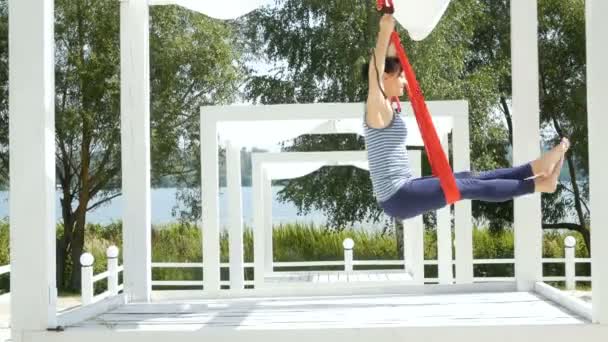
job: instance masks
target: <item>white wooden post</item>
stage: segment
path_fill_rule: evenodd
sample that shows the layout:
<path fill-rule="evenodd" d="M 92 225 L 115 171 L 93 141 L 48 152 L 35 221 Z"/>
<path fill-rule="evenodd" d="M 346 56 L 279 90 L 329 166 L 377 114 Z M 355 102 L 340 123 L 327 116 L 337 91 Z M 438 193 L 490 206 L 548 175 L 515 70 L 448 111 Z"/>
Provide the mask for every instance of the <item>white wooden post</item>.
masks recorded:
<path fill-rule="evenodd" d="M 512 118 L 513 126 L 513 164 L 518 165 L 532 161 L 540 155 L 539 88 L 538 53 L 538 35 L 537 0 L 511 0 L 511 27 L 513 114 Z M 515 274 L 519 291 L 529 291 L 533 289 L 536 282 L 542 281 L 542 235 L 541 198 L 539 194 L 534 194 L 514 199 L 515 266 Z"/>
<path fill-rule="evenodd" d="M 255 154 L 252 154 L 252 199 L 254 207 L 253 214 L 254 266 L 254 287 L 257 289 L 262 288 L 264 284 L 265 271 L 265 241 L 264 224 L 263 177 L 263 171 L 260 166 L 260 163 Z"/>
<path fill-rule="evenodd" d="M 80 258 L 81 270 L 81 300 L 83 306 L 88 305 L 92 303 L 94 294 L 93 271 L 94 258 L 92 254 L 88 253 L 83 253 Z"/>
<path fill-rule="evenodd" d="M 438 210 L 437 211 L 437 250 L 438 272 L 439 284 L 451 284 L 453 280 L 452 271 L 452 243 L 450 206 L 446 206 Z M 447 138 L 445 135 L 442 139 L 442 146 L 447 155 L 449 151 Z"/>
<path fill-rule="evenodd" d="M 593 321 L 604 325 L 608 324 L 608 270 L 606 266 L 608 262 L 608 230 L 602 228 L 608 221 L 608 211 L 605 207 L 605 199 L 608 192 L 608 180 L 605 175 L 605 171 L 608 167 L 608 154 L 605 150 L 605 129 L 608 125 L 608 119 L 606 115 L 608 111 L 608 98 L 605 93 L 608 88 L 608 68 L 606 64 L 608 57 L 608 47 L 605 42 L 608 35 L 608 2 L 604 0 L 585 0 L 586 12 L 587 84 L 589 147 L 591 221 L 591 228 L 592 264 L 592 299 Z"/>
<path fill-rule="evenodd" d="M 455 221 L 455 260 L 456 264 L 455 275 L 455 281 L 459 284 L 469 284 L 473 283 L 473 239 L 472 208 L 471 201 L 466 200 L 454 203 Z M 469 111 L 467 102 L 463 102 L 459 114 L 454 117 L 453 136 L 452 142 L 453 146 L 453 171 L 457 172 L 470 170 L 470 132 L 468 115 Z"/>
<path fill-rule="evenodd" d="M 566 288 L 568 290 L 575 290 L 576 285 L 575 276 L 576 278 L 575 269 L 575 252 L 576 240 L 573 236 L 569 236 L 564 239 L 565 251 L 565 266 Z"/>
<path fill-rule="evenodd" d="M 146 302 L 150 301 L 151 285 L 151 222 L 150 171 L 150 112 L 149 49 L 149 12 L 147 0 L 129 0 L 121 2 L 120 10 L 121 78 L 121 128 L 123 219 L 124 287 L 127 298 L 132 302 Z"/>
<path fill-rule="evenodd" d="M 265 257 L 264 255 L 265 263 L 265 267 L 267 271 L 272 272 L 274 271 L 273 264 L 273 236 L 272 213 L 273 194 L 272 191 L 272 181 L 267 171 L 263 171 L 263 207 L 264 222 L 263 225 L 265 233 Z"/>
<path fill-rule="evenodd" d="M 230 267 L 229 271 L 230 277 L 230 289 L 236 291 L 244 289 L 244 259 L 242 197 L 241 174 L 241 156 L 240 149 L 234 145 L 229 141 L 227 144 L 226 161 L 228 205 L 229 231 L 229 255 Z"/>
<path fill-rule="evenodd" d="M 409 244 L 403 247 L 405 248 L 409 247 L 412 252 L 407 254 L 411 256 L 410 263 L 412 272 L 413 282 L 417 284 L 424 284 L 424 225 L 422 215 L 402 221 L 404 226 L 404 235 L 409 234 L 407 240 Z M 421 177 L 421 152 L 417 150 L 409 150 L 408 152 L 414 177 Z"/>
<path fill-rule="evenodd" d="M 201 109 L 201 160 L 202 224 L 203 279 L 204 291 L 209 294 L 215 294 L 220 292 L 220 256 L 219 233 L 219 164 L 217 134 L 217 123 L 212 117 L 208 117 L 203 114 Z"/>
<path fill-rule="evenodd" d="M 344 256 L 345 268 L 345 272 L 349 273 L 353 271 L 353 257 L 354 241 L 350 238 L 346 238 L 343 242 Z"/>
<path fill-rule="evenodd" d="M 56 193 L 55 188 L 55 134 L 54 25 L 54 0 L 15 0 L 8 2 L 9 38 L 9 118 L 10 190 L 9 197 L 11 273 L 11 324 L 13 341 L 22 341 L 24 331 L 39 331 L 56 326 L 56 310 L 55 231 L 56 227 L 55 214 Z"/>
<path fill-rule="evenodd" d="M 118 287 L 118 261 L 119 251 L 116 246 L 109 246 L 106 251 L 107 260 L 108 280 L 108 291 L 111 296 L 116 295 L 119 293 Z"/>
<path fill-rule="evenodd" d="M 411 227 L 406 220 L 401 222 L 403 226 L 403 246 L 404 246 L 403 250 L 404 268 L 405 272 L 410 273 L 408 274 L 413 274 L 413 267 L 412 260 L 413 256 L 412 252 L 413 246 L 413 240 L 411 236 Z"/>

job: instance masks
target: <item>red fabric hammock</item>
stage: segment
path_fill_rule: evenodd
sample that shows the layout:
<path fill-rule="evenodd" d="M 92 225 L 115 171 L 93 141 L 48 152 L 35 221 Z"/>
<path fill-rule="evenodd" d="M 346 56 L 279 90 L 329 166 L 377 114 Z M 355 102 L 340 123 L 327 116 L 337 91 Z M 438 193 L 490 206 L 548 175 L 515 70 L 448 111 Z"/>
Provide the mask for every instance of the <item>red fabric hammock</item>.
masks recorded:
<path fill-rule="evenodd" d="M 407 83 L 405 88 L 408 94 L 424 144 L 428 159 L 433 175 L 439 178 L 441 186 L 443 190 L 447 204 L 451 204 L 461 199 L 461 195 L 456 183 L 454 175 L 436 132 L 436 131 L 415 73 L 410 63 L 397 31 L 395 30 L 391 36 L 391 42 L 395 47 L 398 56 L 406 77 Z M 377 7 L 380 12 L 392 14 L 394 11 L 393 0 L 377 0 Z M 400 111 L 400 104 L 398 96 L 390 100 L 396 103 Z"/>

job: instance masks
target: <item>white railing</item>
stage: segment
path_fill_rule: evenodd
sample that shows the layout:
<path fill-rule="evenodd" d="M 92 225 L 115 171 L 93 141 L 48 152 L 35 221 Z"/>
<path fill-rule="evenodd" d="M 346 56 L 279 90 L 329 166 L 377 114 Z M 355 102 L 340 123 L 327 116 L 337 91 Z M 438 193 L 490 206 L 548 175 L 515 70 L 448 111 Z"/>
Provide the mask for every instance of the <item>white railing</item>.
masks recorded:
<path fill-rule="evenodd" d="M 0 266 L 0 275 L 1 275 L 5 274 L 10 273 L 11 268 L 10 265 L 3 265 L 5 266 Z"/>
<path fill-rule="evenodd" d="M 9 265 L 3 265 L 5 266 L 0 266 L 0 276 L 7 274 L 11 272 L 11 266 Z M 3 293 L 2 296 L 6 296 L 9 295 L 9 292 L 5 293 Z"/>
<path fill-rule="evenodd" d="M 80 259 L 81 267 L 81 298 L 83 306 L 98 302 L 106 298 L 118 295 L 119 292 L 123 290 L 123 285 L 119 283 L 119 275 L 124 269 L 124 267 L 118 265 L 118 259 L 119 251 L 116 246 L 111 246 L 106 250 L 107 264 L 107 270 L 99 274 L 95 275 L 93 270 L 94 258 L 92 254 L 88 253 L 83 253 Z M 100 294 L 96 295 L 94 293 L 94 287 L 95 283 L 105 279 L 107 279 L 107 290 Z"/>
<path fill-rule="evenodd" d="M 334 261 L 283 262 L 274 262 L 273 267 L 286 269 L 293 268 L 313 267 L 318 268 L 325 267 L 340 268 L 346 272 L 352 272 L 355 266 L 391 266 L 406 267 L 406 261 L 402 260 L 353 260 L 354 241 L 347 239 L 343 242 L 344 252 L 344 260 Z M 576 276 L 575 271 L 576 264 L 591 263 L 591 258 L 575 258 L 574 252 L 576 241 L 573 237 L 569 236 L 565 239 L 565 258 L 542 258 L 543 264 L 565 264 L 565 276 L 543 276 L 543 282 L 551 281 L 566 282 L 566 290 L 574 290 L 578 281 L 591 281 L 591 276 Z M 203 286 L 203 280 L 152 280 L 152 286 L 178 287 L 183 286 Z M 203 262 L 189 263 L 157 262 L 152 264 L 152 268 L 203 268 Z M 473 259 L 473 265 L 480 265 L 515 264 L 515 258 L 506 259 Z M 516 277 L 475 277 L 474 282 L 504 282 L 514 281 Z M 425 283 L 438 283 L 439 277 L 424 278 Z M 424 260 L 424 265 L 439 265 L 439 260 Z M 244 263 L 243 268 L 248 269 L 253 269 L 255 263 Z M 230 268 L 230 263 L 221 263 L 220 268 Z M 221 285 L 230 285 L 230 281 L 221 281 Z M 253 281 L 245 281 L 245 285 L 253 285 Z M 455 260 L 451 260 L 452 265 L 456 264 Z"/>

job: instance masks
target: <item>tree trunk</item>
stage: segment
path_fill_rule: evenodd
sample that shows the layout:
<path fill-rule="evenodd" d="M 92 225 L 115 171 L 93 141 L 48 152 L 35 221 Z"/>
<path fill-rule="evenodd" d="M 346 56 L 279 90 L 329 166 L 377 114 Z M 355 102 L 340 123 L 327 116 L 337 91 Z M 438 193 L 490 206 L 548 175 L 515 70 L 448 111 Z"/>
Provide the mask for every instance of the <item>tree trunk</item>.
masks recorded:
<path fill-rule="evenodd" d="M 73 269 L 71 274 L 70 285 L 71 290 L 80 290 L 81 286 L 81 270 L 80 257 L 84 250 L 85 231 L 86 215 L 86 208 L 84 211 L 79 209 L 77 212 L 77 217 L 74 228 L 74 232 L 72 241 L 71 246 L 71 259 L 73 262 Z"/>
<path fill-rule="evenodd" d="M 506 97 L 501 95 L 500 100 L 503 109 L 503 113 L 504 113 L 508 129 L 509 137 L 509 141 L 512 146 L 513 143 L 513 131 L 512 120 L 510 112 L 508 105 L 506 101 Z"/>

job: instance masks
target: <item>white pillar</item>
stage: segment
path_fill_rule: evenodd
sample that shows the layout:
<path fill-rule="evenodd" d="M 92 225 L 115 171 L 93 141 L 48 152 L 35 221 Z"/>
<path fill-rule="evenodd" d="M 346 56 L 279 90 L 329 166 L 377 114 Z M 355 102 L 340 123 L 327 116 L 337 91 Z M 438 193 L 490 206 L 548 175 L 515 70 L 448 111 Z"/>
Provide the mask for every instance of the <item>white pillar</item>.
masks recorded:
<path fill-rule="evenodd" d="M 55 111 L 54 48 L 54 0 L 19 0 L 8 2 L 9 20 L 9 116 L 10 192 L 9 196 L 11 273 L 11 323 L 13 340 L 22 341 L 24 331 L 39 331 L 56 326 L 55 213 Z"/>
<path fill-rule="evenodd" d="M 471 201 L 466 200 L 454 203 L 455 222 L 454 226 L 455 260 L 456 264 L 455 273 L 455 281 L 459 284 L 471 284 L 473 281 L 473 239 L 472 208 Z M 469 115 L 468 103 L 464 101 L 460 112 L 454 117 L 453 136 L 452 142 L 453 146 L 453 172 L 470 171 L 470 131 L 468 115 Z"/>
<path fill-rule="evenodd" d="M 452 245 L 451 222 L 451 211 L 450 213 L 451 206 L 446 206 L 438 210 L 437 211 L 437 250 L 438 272 L 439 284 L 451 284 L 453 280 L 452 271 Z M 441 142 L 444 150 L 447 156 L 449 150 L 448 145 L 447 136 L 443 136 Z"/>
<path fill-rule="evenodd" d="M 424 284 L 424 231 L 423 216 L 420 215 L 403 221 L 404 229 L 404 235 L 408 235 L 406 239 L 407 243 L 403 248 L 409 248 L 410 252 L 406 251 L 406 255 L 410 256 L 410 260 L 405 262 L 411 267 L 411 271 L 414 283 L 419 284 Z M 417 150 L 410 150 L 408 153 L 414 177 L 421 177 L 421 152 Z"/>
<path fill-rule="evenodd" d="M 228 213 L 229 223 L 229 233 L 230 289 L 236 291 L 244 289 L 244 259 L 242 198 L 241 173 L 241 157 L 239 148 L 228 141 L 226 151 L 227 192 Z"/>
<path fill-rule="evenodd" d="M 202 224 L 203 279 L 204 291 L 209 294 L 219 293 L 220 289 L 220 261 L 219 228 L 219 164 L 217 134 L 217 122 L 211 118 L 207 117 L 201 113 L 201 162 Z"/>
<path fill-rule="evenodd" d="M 273 194 L 272 189 L 272 180 L 266 170 L 263 174 L 263 209 L 264 221 L 263 225 L 265 233 L 265 246 L 264 244 L 265 252 L 265 269 L 270 272 L 273 272 L 273 246 L 272 213 Z"/>
<path fill-rule="evenodd" d="M 608 324 L 608 270 L 606 266 L 608 262 L 608 231 L 602 228 L 608 221 L 608 211 L 605 206 L 605 199 L 608 192 L 608 180 L 605 175 L 605 171 L 608 167 L 608 155 L 605 150 L 605 129 L 608 125 L 608 119 L 606 115 L 608 111 L 608 98 L 606 94 L 608 87 L 608 68 L 606 64 L 608 57 L 608 47 L 605 40 L 608 35 L 608 2 L 604 0 L 585 0 L 586 14 L 587 84 L 589 147 L 591 226 L 596 228 L 591 230 L 592 262 L 593 321 L 597 323 Z"/>
<path fill-rule="evenodd" d="M 539 90 L 538 51 L 538 35 L 537 0 L 511 0 L 511 29 L 513 113 L 513 166 L 521 165 L 537 158 L 540 154 Z M 519 291 L 528 291 L 533 289 L 536 282 L 542 281 L 542 231 L 541 198 L 539 194 L 534 194 L 515 199 L 514 204 L 515 262 L 515 274 Z"/>
<path fill-rule="evenodd" d="M 254 287 L 258 289 L 262 288 L 264 284 L 265 270 L 265 248 L 264 219 L 263 186 L 263 171 L 259 161 L 256 157 L 256 154 L 252 154 L 252 185 L 253 219 L 253 233 L 254 275 Z"/>
<path fill-rule="evenodd" d="M 150 104 L 149 65 L 149 16 L 147 0 L 130 0 L 121 2 L 120 10 L 121 76 L 121 129 L 123 220 L 124 289 L 128 299 L 134 302 L 146 302 L 150 301 L 151 285 L 151 219 L 150 176 Z"/>

